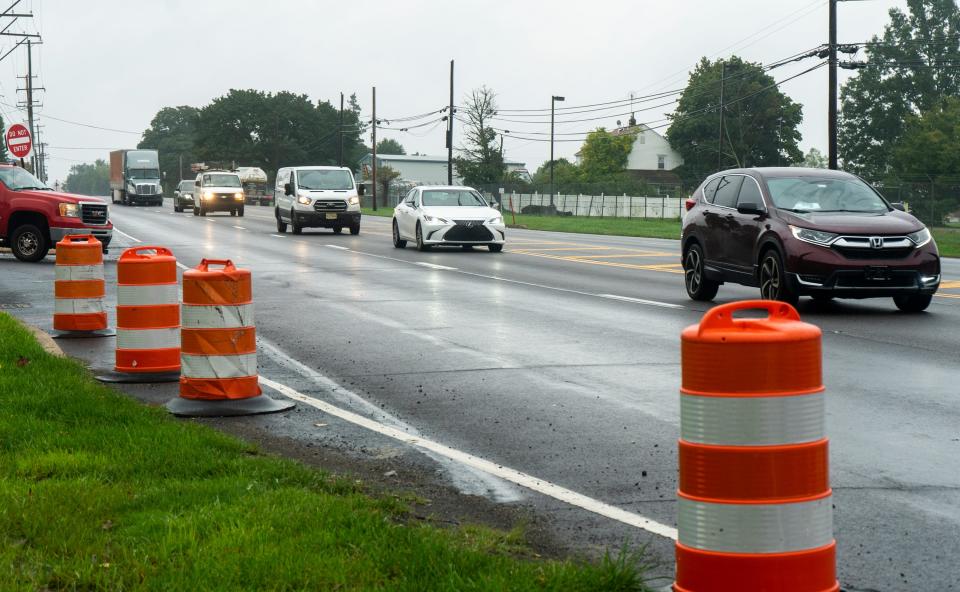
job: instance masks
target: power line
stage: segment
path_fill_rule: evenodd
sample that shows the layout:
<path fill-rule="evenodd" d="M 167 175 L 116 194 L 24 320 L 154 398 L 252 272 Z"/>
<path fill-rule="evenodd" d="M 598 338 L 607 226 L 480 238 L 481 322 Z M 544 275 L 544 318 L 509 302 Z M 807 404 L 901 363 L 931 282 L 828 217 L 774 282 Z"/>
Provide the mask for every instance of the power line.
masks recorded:
<path fill-rule="evenodd" d="M 132 131 L 106 127 L 83 123 L 56 117 L 48 114 L 44 114 L 45 118 L 54 120 L 60 122 L 92 129 L 140 136 L 143 132 L 136 132 Z M 0 102 L 0 104 L 17 110 L 22 112 L 25 110 L 18 106 L 3 102 Z"/>

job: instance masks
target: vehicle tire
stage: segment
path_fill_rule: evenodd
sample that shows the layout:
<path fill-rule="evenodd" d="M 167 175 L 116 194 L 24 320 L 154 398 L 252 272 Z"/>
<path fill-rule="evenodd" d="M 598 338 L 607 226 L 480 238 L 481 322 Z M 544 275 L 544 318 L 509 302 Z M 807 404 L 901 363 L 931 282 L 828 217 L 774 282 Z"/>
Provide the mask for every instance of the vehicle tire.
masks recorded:
<path fill-rule="evenodd" d="M 232 217 L 236 217 L 238 212 L 238 210 L 234 209 L 230 211 L 231 218 Z"/>
<path fill-rule="evenodd" d="M 277 232 L 281 234 L 285 233 L 287 229 L 287 225 L 280 216 L 279 210 L 275 210 L 275 216 L 277 224 Z"/>
<path fill-rule="evenodd" d="M 392 226 L 393 244 L 395 248 L 402 249 L 406 247 L 407 241 L 400 238 L 398 227 L 396 220 L 394 220 Z"/>
<path fill-rule="evenodd" d="M 699 244 L 692 244 L 688 249 L 684 257 L 683 264 L 685 287 L 689 298 L 696 301 L 710 301 L 714 299 L 721 283 L 708 279 L 705 274 L 703 250 Z"/>
<path fill-rule="evenodd" d="M 759 280 L 762 299 L 778 301 L 796 305 L 799 297 L 789 284 L 788 279 L 781 255 L 776 249 L 771 248 L 764 253 L 761 259 L 759 274 Z"/>
<path fill-rule="evenodd" d="M 360 231 L 360 224 L 350 225 L 350 234 L 353 235 L 359 235 Z"/>
<path fill-rule="evenodd" d="M 244 215 L 244 213 L 245 207 L 241 206 L 237 212 L 237 216 L 239 217 L 243 217 Z"/>
<path fill-rule="evenodd" d="M 298 235 L 302 233 L 302 227 L 295 222 L 295 215 L 292 209 L 290 214 L 292 234 Z"/>
<path fill-rule="evenodd" d="M 193 215 L 195 216 L 199 216 L 199 211 L 198 207 L 194 206 L 193 211 Z"/>
<path fill-rule="evenodd" d="M 204 217 L 208 214 L 207 213 L 206 209 L 202 206 L 201 206 L 199 211 L 199 215 L 202 217 Z"/>
<path fill-rule="evenodd" d="M 498 253 L 503 251 L 504 245 L 500 244 L 491 244 L 487 246 L 489 247 L 488 248 L 491 253 Z"/>
<path fill-rule="evenodd" d="M 896 296 L 892 299 L 899 310 L 910 313 L 917 313 L 926 310 L 931 303 L 933 296 L 928 294 L 916 294 L 904 296 Z"/>
<path fill-rule="evenodd" d="M 17 227 L 13 232 L 11 236 L 10 247 L 13 254 L 18 260 L 26 262 L 36 262 L 42 260 L 47 254 L 50 248 L 48 236 L 43 229 L 31 224 L 24 224 Z"/>
<path fill-rule="evenodd" d="M 343 228 L 339 226 L 336 226 L 332 228 L 333 233 L 336 234 L 341 234 L 343 229 Z"/>
<path fill-rule="evenodd" d="M 423 239 L 421 226 L 418 221 L 416 228 L 416 246 L 419 251 L 429 251 L 431 246 L 424 244 Z"/>

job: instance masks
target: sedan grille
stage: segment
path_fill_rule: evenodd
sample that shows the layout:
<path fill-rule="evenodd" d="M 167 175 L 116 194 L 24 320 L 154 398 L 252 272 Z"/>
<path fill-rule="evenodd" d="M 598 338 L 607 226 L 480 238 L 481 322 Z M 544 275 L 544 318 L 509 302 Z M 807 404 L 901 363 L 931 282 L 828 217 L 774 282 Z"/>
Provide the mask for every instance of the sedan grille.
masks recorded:
<path fill-rule="evenodd" d="M 342 200 L 317 200 L 314 205 L 314 209 L 317 211 L 344 211 L 348 208 L 346 202 Z"/>
<path fill-rule="evenodd" d="M 105 204 L 84 203 L 80 205 L 81 211 L 81 219 L 84 224 L 93 225 L 106 225 L 108 221 L 108 206 Z"/>
<path fill-rule="evenodd" d="M 483 225 L 483 221 L 455 221 L 457 225 L 447 230 L 443 238 L 444 241 L 457 242 L 485 242 L 492 241 L 494 237 L 490 231 Z"/>

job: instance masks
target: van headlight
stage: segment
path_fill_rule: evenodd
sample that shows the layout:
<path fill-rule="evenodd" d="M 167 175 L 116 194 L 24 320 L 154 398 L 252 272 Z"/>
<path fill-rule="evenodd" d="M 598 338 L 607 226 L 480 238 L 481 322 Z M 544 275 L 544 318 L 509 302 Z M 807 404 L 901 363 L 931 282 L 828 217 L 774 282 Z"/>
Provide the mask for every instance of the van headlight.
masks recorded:
<path fill-rule="evenodd" d="M 203 200 L 211 200 L 215 197 L 212 191 L 204 191 L 202 195 Z"/>
<path fill-rule="evenodd" d="M 78 204 L 66 203 L 60 203 L 59 206 L 59 212 L 61 217 L 80 217 L 80 209 Z"/>
<path fill-rule="evenodd" d="M 354 206 L 359 205 L 360 201 L 359 197 L 357 196 L 353 196 L 348 199 L 348 204 L 352 206 Z"/>
<path fill-rule="evenodd" d="M 916 246 L 916 247 L 920 247 L 927 244 L 932 240 L 932 236 L 928 228 L 925 227 L 920 230 L 916 232 L 909 234 L 908 237 Z"/>
<path fill-rule="evenodd" d="M 237 200 L 241 200 L 244 198 L 244 194 L 241 192 L 238 192 L 234 193 L 234 198 Z"/>
<path fill-rule="evenodd" d="M 829 246 L 838 238 L 839 234 L 798 227 L 790 225 L 789 227 L 794 237 L 802 241 L 823 246 Z"/>
<path fill-rule="evenodd" d="M 310 205 L 311 201 L 310 197 L 306 196 L 299 196 L 297 200 L 298 203 L 304 205 Z"/>

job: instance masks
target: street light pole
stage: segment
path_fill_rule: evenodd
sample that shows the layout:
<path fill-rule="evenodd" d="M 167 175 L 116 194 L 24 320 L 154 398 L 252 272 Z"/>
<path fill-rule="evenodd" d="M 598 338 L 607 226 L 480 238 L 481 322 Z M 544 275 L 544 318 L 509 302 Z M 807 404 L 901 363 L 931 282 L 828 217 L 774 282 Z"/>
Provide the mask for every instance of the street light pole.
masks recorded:
<path fill-rule="evenodd" d="M 551 111 L 550 144 L 550 205 L 553 206 L 554 202 L 555 187 L 554 182 L 554 139 L 555 115 L 555 102 L 564 102 L 566 97 L 553 95 L 551 98 Z"/>

